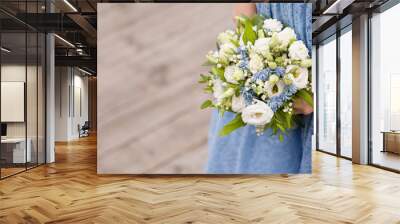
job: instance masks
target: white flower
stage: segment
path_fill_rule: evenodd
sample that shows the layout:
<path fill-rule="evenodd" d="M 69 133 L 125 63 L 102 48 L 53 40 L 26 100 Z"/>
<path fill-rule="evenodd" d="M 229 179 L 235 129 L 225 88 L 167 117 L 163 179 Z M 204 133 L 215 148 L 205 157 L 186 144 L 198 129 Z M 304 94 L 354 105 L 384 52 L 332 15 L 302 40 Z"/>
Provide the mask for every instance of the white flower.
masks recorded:
<path fill-rule="evenodd" d="M 217 38 L 217 43 L 221 45 L 227 43 L 231 43 L 232 40 L 236 40 L 237 38 L 237 36 L 234 31 L 230 30 L 226 30 L 226 31 L 219 34 Z"/>
<path fill-rule="evenodd" d="M 217 51 L 211 51 L 206 55 L 206 59 L 207 58 L 209 62 L 216 64 L 218 63 L 218 58 L 219 56 Z"/>
<path fill-rule="evenodd" d="M 295 40 L 297 39 L 296 35 L 293 29 L 288 27 L 287 27 L 277 34 L 277 37 L 279 41 L 280 41 L 282 45 L 286 47 L 290 42 L 290 41 Z"/>
<path fill-rule="evenodd" d="M 264 87 L 265 91 L 266 91 L 269 98 L 273 97 L 274 96 L 280 95 L 283 91 L 285 86 L 284 82 L 280 80 L 281 81 L 276 82 L 266 81 Z"/>
<path fill-rule="evenodd" d="M 225 43 L 220 46 L 220 54 L 224 54 L 231 55 L 235 53 L 236 51 L 236 46 L 231 43 Z"/>
<path fill-rule="evenodd" d="M 223 93 L 222 98 L 227 98 L 233 96 L 235 94 L 235 90 L 233 88 L 229 88 Z"/>
<path fill-rule="evenodd" d="M 281 31 L 283 27 L 282 23 L 279 20 L 275 19 L 268 19 L 264 20 L 264 23 L 263 28 L 264 28 L 268 31 L 277 32 Z"/>
<path fill-rule="evenodd" d="M 254 54 L 250 55 L 249 67 L 250 71 L 254 74 L 260 71 L 264 68 L 264 65 L 262 57 L 257 54 Z"/>
<path fill-rule="evenodd" d="M 243 80 L 244 79 L 246 75 L 244 71 L 238 67 L 235 67 L 235 70 L 233 75 L 233 79 L 237 81 Z"/>
<path fill-rule="evenodd" d="M 228 82 L 236 84 L 237 82 L 237 81 L 233 79 L 233 75 L 235 71 L 235 66 L 229 66 L 225 68 L 224 75 L 225 78 Z"/>
<path fill-rule="evenodd" d="M 235 66 L 229 66 L 225 68 L 224 75 L 225 79 L 230 83 L 237 84 L 239 80 L 243 80 L 245 76 L 245 74 L 243 70 Z"/>
<path fill-rule="evenodd" d="M 304 68 L 299 68 L 298 73 L 298 74 L 294 76 L 293 85 L 295 85 L 298 89 L 302 89 L 307 87 L 308 81 L 308 69 Z"/>
<path fill-rule="evenodd" d="M 214 79 L 216 80 L 213 80 L 213 96 L 216 98 L 217 102 L 221 102 L 222 98 L 223 100 L 223 95 L 225 91 L 225 88 L 224 88 L 222 80 L 218 79 Z"/>
<path fill-rule="evenodd" d="M 268 79 L 269 82 L 274 84 L 278 82 L 279 81 L 279 77 L 277 75 L 273 74 L 269 76 L 269 81 Z"/>
<path fill-rule="evenodd" d="M 308 81 L 309 76 L 308 69 L 300 67 L 293 65 L 291 65 L 287 67 L 286 73 L 291 74 L 293 75 L 292 82 L 292 84 L 298 88 L 298 89 L 302 89 L 307 87 Z"/>
<path fill-rule="evenodd" d="M 309 56 L 307 47 L 306 47 L 302 41 L 295 41 L 294 44 L 293 42 L 289 48 L 289 57 L 293 60 L 304 60 L 308 58 Z"/>
<path fill-rule="evenodd" d="M 242 119 L 246 124 L 255 125 L 264 125 L 270 122 L 274 114 L 270 107 L 265 103 L 261 101 L 257 100 L 255 104 L 250 105 L 246 107 L 242 110 Z"/>
<path fill-rule="evenodd" d="M 240 94 L 237 98 L 235 95 L 232 98 L 232 111 L 236 112 L 237 113 L 241 113 L 243 109 L 245 106 L 245 100 L 243 96 L 241 95 Z"/>
<path fill-rule="evenodd" d="M 231 43 L 225 43 L 220 46 L 219 55 L 220 59 L 225 62 L 228 62 L 229 58 L 236 52 L 236 46 Z"/>
<path fill-rule="evenodd" d="M 255 41 L 254 48 L 256 52 L 262 54 L 263 56 L 267 54 L 269 51 L 269 44 L 270 38 L 260 38 Z"/>
<path fill-rule="evenodd" d="M 293 83 L 294 77 L 292 73 L 288 73 L 287 75 L 286 73 L 283 79 L 284 83 L 287 85 L 291 85 Z"/>

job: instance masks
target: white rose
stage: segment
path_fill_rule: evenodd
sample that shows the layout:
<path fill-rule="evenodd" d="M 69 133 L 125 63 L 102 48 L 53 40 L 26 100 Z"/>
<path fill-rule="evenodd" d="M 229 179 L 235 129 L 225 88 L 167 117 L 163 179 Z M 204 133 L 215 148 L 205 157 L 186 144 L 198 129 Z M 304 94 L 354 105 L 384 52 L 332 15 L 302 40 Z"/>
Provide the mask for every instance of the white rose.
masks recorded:
<path fill-rule="evenodd" d="M 264 88 L 267 93 L 268 97 L 270 98 L 274 96 L 280 95 L 284 90 L 285 85 L 283 81 L 281 80 L 277 82 L 266 81 L 264 85 Z"/>
<path fill-rule="evenodd" d="M 213 95 L 216 99 L 218 104 L 220 102 L 221 102 L 222 98 L 223 100 L 223 95 L 225 91 L 225 89 L 223 85 L 223 83 L 220 79 L 216 79 L 214 80 L 213 81 Z"/>
<path fill-rule="evenodd" d="M 296 41 L 290 45 L 289 50 L 289 57 L 293 60 L 304 60 L 308 58 L 309 56 L 307 47 L 306 47 L 302 41 Z"/>
<path fill-rule="evenodd" d="M 307 68 L 300 67 L 295 65 L 289 65 L 286 70 L 286 76 L 289 76 L 290 74 L 291 83 L 299 89 L 301 89 L 306 88 L 308 83 L 309 73 Z"/>
<path fill-rule="evenodd" d="M 217 38 L 218 45 L 219 44 L 221 45 L 227 43 L 231 43 L 231 40 L 233 40 L 237 39 L 237 37 L 234 31 L 230 30 L 226 30 L 226 31 L 219 34 Z"/>
<path fill-rule="evenodd" d="M 268 19 L 264 20 L 264 23 L 263 28 L 267 30 L 267 31 L 278 32 L 282 30 L 283 26 L 281 22 L 279 20 L 275 19 Z"/>
<path fill-rule="evenodd" d="M 241 113 L 243 109 L 245 106 L 245 100 L 243 96 L 241 95 L 240 94 L 237 98 L 235 95 L 232 98 L 232 111 L 236 112 L 237 113 Z"/>
<path fill-rule="evenodd" d="M 293 29 L 288 27 L 287 27 L 277 34 L 278 41 L 279 40 L 283 46 L 287 46 L 288 45 L 290 41 L 295 40 L 297 39 L 296 35 Z"/>
<path fill-rule="evenodd" d="M 238 81 L 234 80 L 233 75 L 235 71 L 235 66 L 230 66 L 226 67 L 224 72 L 224 76 L 226 80 L 227 81 L 231 83 L 237 84 L 237 82 Z"/>
<path fill-rule="evenodd" d="M 250 71 L 254 74 L 260 71 L 264 68 L 264 65 L 262 57 L 256 54 L 254 54 L 250 56 L 249 67 Z"/>
<path fill-rule="evenodd" d="M 307 87 L 308 81 L 308 69 L 304 68 L 299 68 L 296 74 L 294 74 L 294 78 L 292 84 L 298 88 L 298 89 L 302 89 Z"/>
<path fill-rule="evenodd" d="M 246 107 L 242 110 L 242 120 L 247 124 L 259 126 L 260 125 L 264 125 L 270 122 L 274 114 L 270 107 L 265 103 L 261 101 L 257 100 L 255 104 L 250 105 Z"/>
<path fill-rule="evenodd" d="M 256 52 L 262 54 L 264 57 L 269 51 L 269 44 L 270 38 L 260 38 L 255 41 L 254 48 Z"/>

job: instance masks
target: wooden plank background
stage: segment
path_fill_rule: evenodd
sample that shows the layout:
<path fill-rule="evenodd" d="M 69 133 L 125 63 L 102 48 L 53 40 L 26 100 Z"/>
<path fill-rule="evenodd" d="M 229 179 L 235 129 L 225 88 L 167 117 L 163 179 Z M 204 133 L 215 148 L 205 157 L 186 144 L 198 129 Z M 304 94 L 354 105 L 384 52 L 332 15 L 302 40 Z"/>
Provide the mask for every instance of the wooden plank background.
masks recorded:
<path fill-rule="evenodd" d="M 225 29 L 233 27 L 232 12 L 233 4 L 156 4 L 152 3 L 132 4 L 105 4 L 98 4 L 98 168 L 99 173 L 127 174 L 148 173 L 166 174 L 203 173 L 207 159 L 207 139 L 210 111 L 202 111 L 199 107 L 206 97 L 197 82 L 199 74 L 208 70 L 200 65 L 205 61 L 205 53 L 214 48 L 217 34 Z"/>

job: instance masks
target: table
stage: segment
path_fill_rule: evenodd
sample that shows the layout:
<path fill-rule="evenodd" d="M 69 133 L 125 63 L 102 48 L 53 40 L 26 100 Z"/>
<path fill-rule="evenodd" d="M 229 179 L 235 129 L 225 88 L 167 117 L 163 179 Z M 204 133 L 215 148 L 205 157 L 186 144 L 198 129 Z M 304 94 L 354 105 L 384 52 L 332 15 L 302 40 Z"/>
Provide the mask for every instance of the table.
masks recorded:
<path fill-rule="evenodd" d="M 4 138 L 6 139 L 1 139 L 2 149 L 2 158 L 6 158 L 6 161 L 10 163 L 15 163 L 17 164 L 22 163 L 31 162 L 31 156 L 32 158 L 31 150 L 31 146 L 32 142 L 30 138 L 24 139 L 26 138 Z M 26 142 L 28 143 L 25 152 L 25 146 Z"/>

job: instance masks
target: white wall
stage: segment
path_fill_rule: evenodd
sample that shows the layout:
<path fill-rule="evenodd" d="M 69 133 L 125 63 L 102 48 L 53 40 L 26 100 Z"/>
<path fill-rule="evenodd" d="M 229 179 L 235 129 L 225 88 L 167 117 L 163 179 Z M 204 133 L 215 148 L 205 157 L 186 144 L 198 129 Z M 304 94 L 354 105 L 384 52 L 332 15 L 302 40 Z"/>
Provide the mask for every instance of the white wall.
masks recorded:
<path fill-rule="evenodd" d="M 79 138 L 78 124 L 83 125 L 88 119 L 88 78 L 81 72 L 75 68 L 67 67 L 56 67 L 55 96 L 55 141 L 67 141 Z M 80 114 L 79 105 L 81 105 L 81 112 Z"/>
<path fill-rule="evenodd" d="M 31 66 L 25 67 L 25 65 L 10 64 L 8 65 L 2 65 L 1 68 L 1 81 L 6 82 L 16 81 L 21 82 L 26 82 L 25 77 L 26 79 L 26 71 L 28 75 L 32 74 L 36 75 L 36 67 Z M 25 126 L 26 126 L 25 122 L 7 122 L 7 136 L 10 137 L 25 137 Z M 36 118 L 30 117 L 31 113 L 28 113 L 28 121 L 30 122 L 34 120 L 36 123 Z M 27 93 L 28 97 L 36 97 L 36 89 L 34 93 Z M 28 128 L 32 126 L 33 125 L 28 125 Z M 6 108 L 2 108 L 3 111 Z M 35 107 L 36 109 L 36 105 L 34 105 Z M 28 132 L 28 136 L 29 138 L 29 134 Z M 28 79 L 30 80 L 29 76 Z"/>

